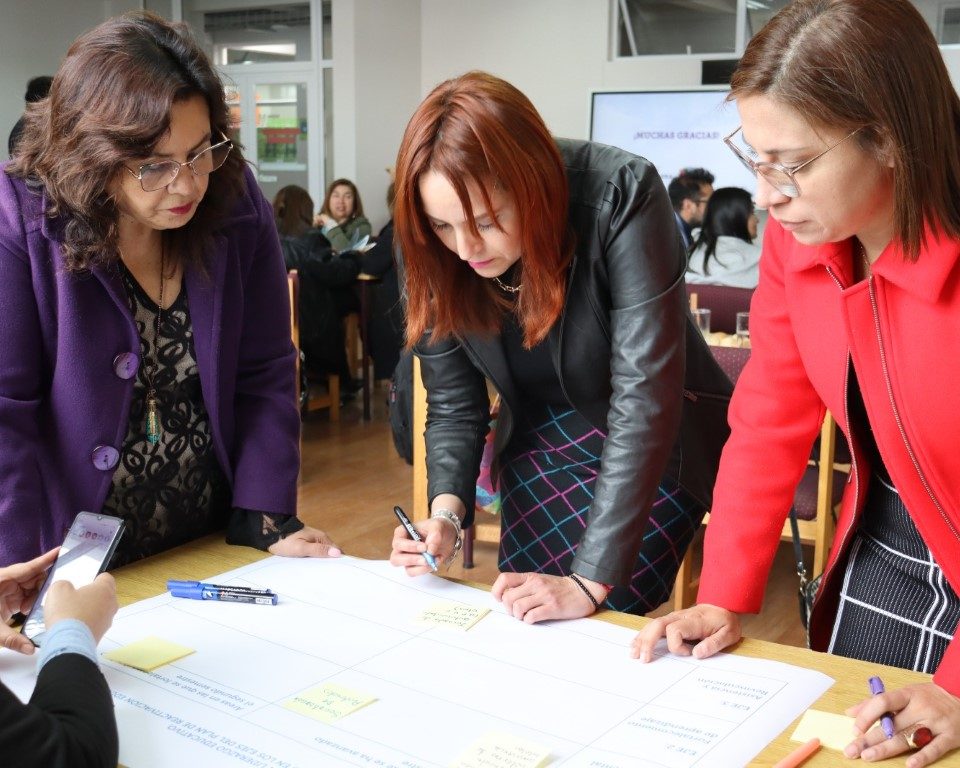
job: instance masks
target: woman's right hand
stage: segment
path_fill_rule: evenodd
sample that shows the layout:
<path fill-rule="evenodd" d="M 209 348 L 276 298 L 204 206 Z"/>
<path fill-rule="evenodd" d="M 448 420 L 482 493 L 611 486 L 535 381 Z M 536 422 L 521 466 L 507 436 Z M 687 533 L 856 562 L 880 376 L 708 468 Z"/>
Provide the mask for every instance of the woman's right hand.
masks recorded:
<path fill-rule="evenodd" d="M 456 532 L 454 526 L 442 518 L 430 518 L 413 524 L 423 538 L 422 542 L 413 541 L 403 526 L 397 526 L 394 531 L 390 561 L 393 566 L 403 566 L 410 577 L 433 572 L 421 554 L 427 551 L 436 558 L 438 564 L 448 559 L 453 554 L 456 540 Z"/>
<path fill-rule="evenodd" d="M 73 618 L 81 621 L 89 627 L 95 639 L 98 643 L 112 623 L 114 615 L 118 609 L 115 582 L 110 574 L 102 573 L 90 584 L 77 589 L 68 581 L 63 580 L 54 582 L 49 589 L 43 606 L 45 623 L 48 629 L 58 621 Z"/>
<path fill-rule="evenodd" d="M 645 663 L 652 660 L 654 648 L 661 638 L 666 637 L 668 649 L 673 654 L 704 659 L 736 643 L 742 637 L 739 615 L 723 608 L 707 604 L 700 604 L 650 621 L 639 633 L 632 643 L 631 655 Z M 700 640 L 691 648 L 686 642 L 690 640 Z"/>
<path fill-rule="evenodd" d="M 335 223 L 333 219 L 327 215 L 322 213 L 319 213 L 314 216 L 314 226 L 322 228 L 329 224 L 333 224 Z"/>

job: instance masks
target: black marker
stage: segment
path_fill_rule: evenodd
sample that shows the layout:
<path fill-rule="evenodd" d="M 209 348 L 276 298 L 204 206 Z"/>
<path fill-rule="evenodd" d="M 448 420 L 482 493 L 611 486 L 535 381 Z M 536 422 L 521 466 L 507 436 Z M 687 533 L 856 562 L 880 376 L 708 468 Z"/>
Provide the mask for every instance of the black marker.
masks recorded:
<path fill-rule="evenodd" d="M 414 526 L 402 509 L 398 506 L 393 507 L 394 512 L 412 540 L 418 542 L 422 542 L 423 538 Z M 438 567 L 435 558 L 427 550 L 421 554 L 433 572 L 437 571 Z"/>

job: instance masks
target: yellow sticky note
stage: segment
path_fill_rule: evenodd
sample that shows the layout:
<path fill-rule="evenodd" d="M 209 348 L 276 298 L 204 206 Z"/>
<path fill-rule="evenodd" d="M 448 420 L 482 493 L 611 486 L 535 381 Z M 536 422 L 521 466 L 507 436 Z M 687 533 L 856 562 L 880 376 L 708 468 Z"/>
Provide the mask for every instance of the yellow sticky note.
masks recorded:
<path fill-rule="evenodd" d="M 841 751 L 855 738 L 853 725 L 854 718 L 839 714 L 830 713 L 811 709 L 804 714 L 791 737 L 794 741 L 805 742 L 815 737 L 820 739 L 822 746 Z"/>
<path fill-rule="evenodd" d="M 416 623 L 462 630 L 466 631 L 490 612 L 488 608 L 481 608 L 461 603 L 449 601 L 435 602 L 416 618 Z"/>
<path fill-rule="evenodd" d="M 146 672 L 150 672 L 159 667 L 177 660 L 195 652 L 193 649 L 151 636 L 124 646 L 120 648 L 103 654 L 105 658 Z"/>
<path fill-rule="evenodd" d="M 344 717 L 376 701 L 375 697 L 331 683 L 323 685 L 303 692 L 284 702 L 283 706 L 288 709 L 313 718 L 325 723 L 331 723 Z"/>
<path fill-rule="evenodd" d="M 549 749 L 539 744 L 522 739 L 506 733 L 490 732 L 474 743 L 450 765 L 450 768 L 542 768 L 551 762 Z"/>

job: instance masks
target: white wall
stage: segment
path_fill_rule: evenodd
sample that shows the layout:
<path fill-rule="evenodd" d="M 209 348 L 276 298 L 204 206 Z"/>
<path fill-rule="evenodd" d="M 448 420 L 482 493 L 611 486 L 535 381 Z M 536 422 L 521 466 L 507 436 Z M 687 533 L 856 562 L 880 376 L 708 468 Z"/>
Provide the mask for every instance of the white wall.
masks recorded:
<path fill-rule="evenodd" d="M 616 60 L 611 57 L 612 15 L 611 2 L 602 0 L 421 0 L 422 96 L 440 81 L 472 69 L 483 69 L 508 80 L 529 96 L 554 134 L 574 138 L 589 138 L 589 94 L 591 90 L 683 89 L 701 85 L 701 58 L 696 56 L 666 56 Z M 955 86 L 960 85 L 960 50 L 951 47 L 942 51 Z M 928 16 L 932 12 L 924 6 L 936 4 L 936 0 L 921 0 L 917 3 Z"/>
<path fill-rule="evenodd" d="M 385 168 L 394 164 L 402 133 L 410 116 L 421 98 L 421 0 L 334 0 L 332 8 L 334 78 L 334 176 L 352 178 L 359 188 L 367 215 L 376 233 L 388 218 L 385 196 L 389 180 Z"/>
<path fill-rule="evenodd" d="M 0 160 L 6 160 L 7 138 L 11 129 L 23 112 L 24 102 L 23 98 L 28 80 L 36 75 L 53 75 L 70 45 L 77 36 L 111 16 L 140 7 L 140 0 L 31 0 L 27 2 L 3 0 L 2 5 L 2 22 L 0 26 Z"/>

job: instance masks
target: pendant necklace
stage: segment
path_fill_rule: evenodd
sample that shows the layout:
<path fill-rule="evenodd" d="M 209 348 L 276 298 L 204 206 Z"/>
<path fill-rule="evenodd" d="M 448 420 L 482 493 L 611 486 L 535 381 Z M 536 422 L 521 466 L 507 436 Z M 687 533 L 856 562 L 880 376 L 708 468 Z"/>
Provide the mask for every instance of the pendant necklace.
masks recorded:
<path fill-rule="evenodd" d="M 155 446 L 159 441 L 161 432 L 158 408 L 158 400 L 154 381 L 159 363 L 159 356 L 161 333 L 161 321 L 163 309 L 163 300 L 165 277 L 165 249 L 161 243 L 160 274 L 160 285 L 158 307 L 156 318 L 155 333 L 153 345 L 153 354 L 150 358 L 148 367 L 144 370 L 147 386 L 146 403 L 146 417 L 145 428 L 147 442 Z"/>
<path fill-rule="evenodd" d="M 508 293 L 513 294 L 519 293 L 522 287 L 522 283 L 518 285 L 514 286 L 505 283 L 501 281 L 499 277 L 494 277 L 493 279 L 495 283 L 499 288 Z"/>

